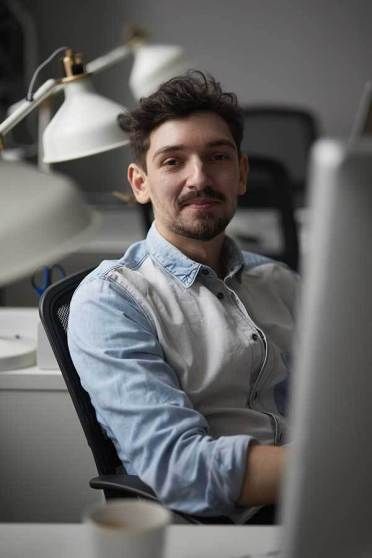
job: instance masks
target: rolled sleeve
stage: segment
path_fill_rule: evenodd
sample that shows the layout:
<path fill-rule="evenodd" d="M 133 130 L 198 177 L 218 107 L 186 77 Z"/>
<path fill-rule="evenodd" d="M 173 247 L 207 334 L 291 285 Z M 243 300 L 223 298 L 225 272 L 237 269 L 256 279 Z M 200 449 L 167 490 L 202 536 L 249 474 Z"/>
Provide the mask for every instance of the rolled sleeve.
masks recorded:
<path fill-rule="evenodd" d="M 77 290 L 71 303 L 68 334 L 70 352 L 83 386 L 89 393 L 99 421 L 112 440 L 127 471 L 137 475 L 154 490 L 160 500 L 173 509 L 200 515 L 229 515 L 239 510 L 235 503 L 239 496 L 245 472 L 248 447 L 252 439 L 246 435 L 210 437 L 206 419 L 194 408 L 186 393 L 182 390 L 175 372 L 166 362 L 152 321 L 138 302 L 122 288 L 105 279 L 94 277 L 85 281 Z"/>

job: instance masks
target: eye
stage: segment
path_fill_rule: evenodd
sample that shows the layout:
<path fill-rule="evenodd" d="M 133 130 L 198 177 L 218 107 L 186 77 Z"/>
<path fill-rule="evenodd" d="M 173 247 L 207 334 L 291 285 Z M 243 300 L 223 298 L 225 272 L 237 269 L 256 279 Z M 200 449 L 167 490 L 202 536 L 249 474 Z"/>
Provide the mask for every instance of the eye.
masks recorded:
<path fill-rule="evenodd" d="M 213 161 L 222 161 L 229 160 L 231 159 L 231 155 L 229 153 L 225 152 L 217 152 L 219 153 L 215 153 L 211 154 L 210 159 Z"/>
<path fill-rule="evenodd" d="M 181 161 L 175 158 L 168 158 L 161 162 L 162 166 L 169 167 L 175 167 L 179 165 Z"/>

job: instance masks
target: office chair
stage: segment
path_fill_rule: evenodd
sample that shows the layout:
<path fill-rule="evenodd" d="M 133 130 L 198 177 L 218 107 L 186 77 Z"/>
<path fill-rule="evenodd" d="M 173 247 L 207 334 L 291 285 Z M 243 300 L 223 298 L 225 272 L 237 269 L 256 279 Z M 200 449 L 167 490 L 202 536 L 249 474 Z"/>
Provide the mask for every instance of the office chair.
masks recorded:
<path fill-rule="evenodd" d="M 39 311 L 41 320 L 66 384 L 85 434 L 88 444 L 92 452 L 99 476 L 90 480 L 90 487 L 103 490 L 106 500 L 121 497 L 137 497 L 157 501 L 158 499 L 152 490 L 136 476 L 127 474 L 117 454 L 114 444 L 105 434 L 97 420 L 94 408 L 88 394 L 81 385 L 79 376 L 70 357 L 67 340 L 67 328 L 71 298 L 78 285 L 93 268 L 76 273 L 53 284 L 45 291 L 40 300 Z M 195 524 L 206 523 L 210 524 L 219 523 L 233 523 L 228 517 L 201 518 L 171 510 L 176 517 L 180 516 L 184 522 Z"/>
<path fill-rule="evenodd" d="M 296 205 L 304 205 L 306 190 L 306 178 L 309 154 L 312 145 L 319 135 L 319 128 L 318 121 L 309 110 L 278 105 L 248 105 L 243 108 L 244 118 L 244 136 L 241 149 L 250 156 L 254 155 L 273 158 L 282 163 L 287 169 L 293 194 L 295 198 Z"/>
<path fill-rule="evenodd" d="M 270 258 L 284 262 L 297 272 L 299 260 L 299 249 L 298 228 L 294 211 L 294 202 L 290 184 L 290 180 L 285 166 L 278 161 L 267 157 L 248 156 L 249 164 L 249 171 L 246 193 L 238 198 L 238 207 L 254 209 L 273 209 L 277 214 L 282 247 L 279 252 L 273 253 L 262 252 L 259 245 L 259 238 L 254 239 L 257 243 L 254 250 Z M 253 239 L 240 231 L 234 235 L 243 249 L 245 243 L 249 244 Z"/>

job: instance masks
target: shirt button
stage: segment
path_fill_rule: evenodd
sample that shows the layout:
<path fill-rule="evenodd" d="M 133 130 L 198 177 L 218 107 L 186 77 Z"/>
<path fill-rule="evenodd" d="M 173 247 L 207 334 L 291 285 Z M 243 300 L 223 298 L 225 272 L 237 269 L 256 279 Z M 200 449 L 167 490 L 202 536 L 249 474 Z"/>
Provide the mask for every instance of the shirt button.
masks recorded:
<path fill-rule="evenodd" d="M 217 295 L 216 295 L 218 299 L 222 299 L 224 298 L 224 294 L 222 292 L 218 292 Z"/>
<path fill-rule="evenodd" d="M 257 333 L 253 333 L 252 335 L 252 339 L 253 341 L 257 341 L 259 337 Z"/>
<path fill-rule="evenodd" d="M 202 274 L 207 275 L 209 274 L 209 270 L 204 268 L 203 270 L 202 268 Z"/>

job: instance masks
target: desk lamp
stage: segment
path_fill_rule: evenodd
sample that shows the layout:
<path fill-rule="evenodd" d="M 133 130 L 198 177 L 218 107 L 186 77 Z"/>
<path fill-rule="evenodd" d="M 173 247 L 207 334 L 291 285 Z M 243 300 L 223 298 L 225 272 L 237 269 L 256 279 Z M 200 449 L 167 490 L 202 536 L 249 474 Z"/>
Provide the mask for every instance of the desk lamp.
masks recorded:
<path fill-rule="evenodd" d="M 43 153 L 43 161 L 48 164 L 85 157 L 126 145 L 129 139 L 119 126 L 117 116 L 126 111 L 124 107 L 97 94 L 90 80 L 90 75 L 105 70 L 133 53 L 134 61 L 129 83 L 136 98 L 150 94 L 164 81 L 186 70 L 187 64 L 182 49 L 176 46 L 146 45 L 144 31 L 134 27 L 126 44 L 118 47 L 84 66 L 81 55 L 65 47 L 58 49 L 37 69 L 31 82 L 27 96 L 0 126 L 0 146 L 4 147 L 4 136 L 37 107 L 43 104 L 45 117 L 45 104 L 57 93 L 64 91 L 65 100 L 45 129 L 38 132 L 43 141 L 39 145 L 39 154 Z M 97 231 L 99 219 L 96 212 L 87 206 L 73 181 L 60 174 L 44 171 L 49 170 L 48 166 L 40 165 L 44 172 L 29 164 L 9 162 L 0 159 L 1 198 L 0 207 L 0 252 L 2 264 L 0 271 L 0 286 L 27 275 L 42 265 L 55 262 L 62 256 L 79 248 Z M 35 363 L 35 355 L 28 347 L 22 354 L 21 340 L 5 335 L 0 329 L 0 370 L 23 367 Z M 63 64 L 65 76 L 61 79 L 49 79 L 33 93 L 33 86 L 39 71 L 57 55 L 64 50 Z M 14 342 L 19 348 L 9 354 L 9 344 Z M 5 350 L 7 359 L 1 362 Z M 13 353 L 19 353 L 16 359 Z"/>

